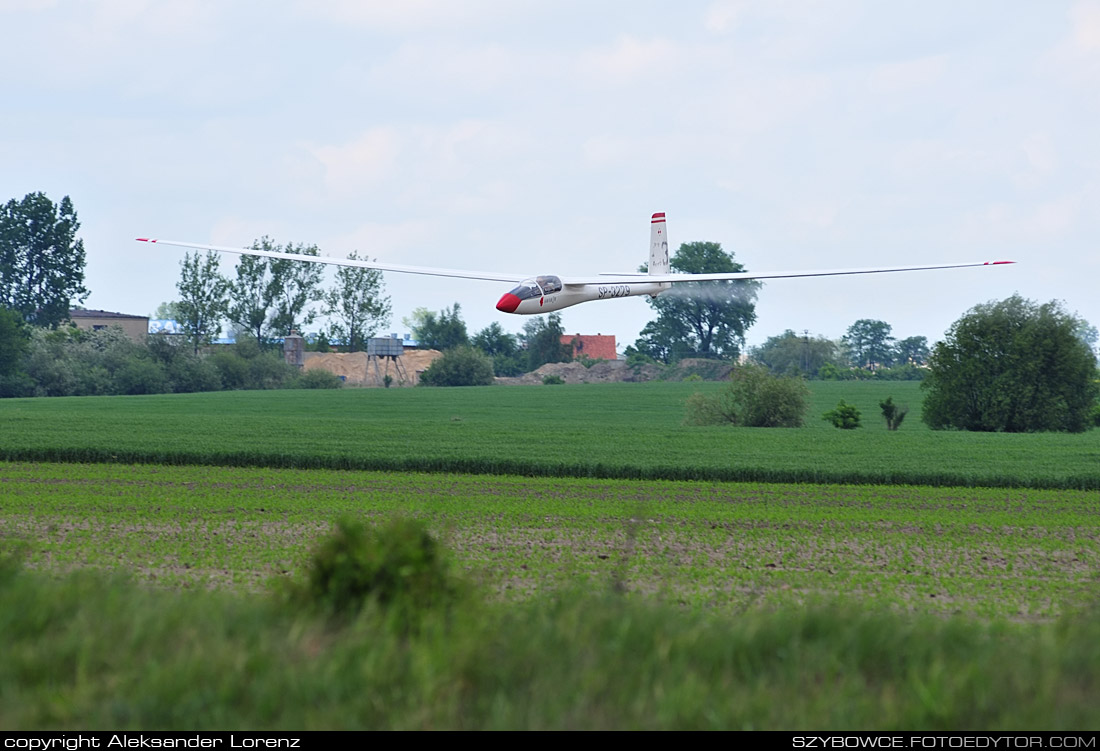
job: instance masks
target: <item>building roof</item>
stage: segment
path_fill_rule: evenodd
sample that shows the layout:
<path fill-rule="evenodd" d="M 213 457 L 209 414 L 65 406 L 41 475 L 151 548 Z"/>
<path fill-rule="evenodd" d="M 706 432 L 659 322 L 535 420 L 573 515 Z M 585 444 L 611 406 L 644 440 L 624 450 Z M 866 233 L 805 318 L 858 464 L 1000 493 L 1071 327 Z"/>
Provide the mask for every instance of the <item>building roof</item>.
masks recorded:
<path fill-rule="evenodd" d="M 148 320 L 148 316 L 133 315 L 107 311 L 97 310 L 75 309 L 69 311 L 69 319 L 86 318 L 108 318 L 134 320 Z"/>

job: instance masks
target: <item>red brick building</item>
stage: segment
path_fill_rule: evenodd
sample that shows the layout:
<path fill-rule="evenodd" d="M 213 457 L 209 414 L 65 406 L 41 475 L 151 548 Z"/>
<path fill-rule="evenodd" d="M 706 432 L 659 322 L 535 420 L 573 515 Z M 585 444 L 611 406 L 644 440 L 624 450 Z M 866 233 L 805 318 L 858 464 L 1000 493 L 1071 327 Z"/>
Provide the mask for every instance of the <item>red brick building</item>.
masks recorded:
<path fill-rule="evenodd" d="M 584 335 L 576 334 L 574 335 L 565 335 L 561 337 L 562 344 L 568 345 L 572 343 L 573 349 L 573 355 L 576 360 L 582 354 L 592 359 L 617 360 L 616 344 L 614 335 Z"/>

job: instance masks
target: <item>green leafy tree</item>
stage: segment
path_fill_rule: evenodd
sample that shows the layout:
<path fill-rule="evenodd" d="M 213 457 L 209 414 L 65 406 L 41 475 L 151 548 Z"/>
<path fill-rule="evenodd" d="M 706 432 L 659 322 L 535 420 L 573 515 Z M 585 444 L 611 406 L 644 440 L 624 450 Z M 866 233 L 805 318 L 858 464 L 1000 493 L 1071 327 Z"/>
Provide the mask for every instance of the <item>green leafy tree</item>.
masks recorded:
<path fill-rule="evenodd" d="M 1075 331 L 1078 338 L 1086 344 L 1096 357 L 1100 357 L 1100 352 L 1097 348 L 1097 344 L 1100 339 L 1100 331 L 1094 326 L 1083 320 L 1079 319 Z"/>
<path fill-rule="evenodd" d="M 347 343 L 348 351 L 355 352 L 365 349 L 365 340 L 375 334 L 379 327 L 386 325 L 389 321 L 391 309 L 389 297 L 383 294 L 383 275 L 379 270 L 356 267 L 338 267 L 335 285 L 324 294 L 324 314 L 331 319 L 331 331 L 334 338 L 342 339 Z M 353 260 L 358 260 L 359 256 L 353 251 L 348 257 Z"/>
<path fill-rule="evenodd" d="M 493 383 L 493 370 L 492 361 L 482 352 L 467 345 L 463 345 L 446 350 L 420 375 L 419 384 L 426 386 L 468 386 L 489 385 Z"/>
<path fill-rule="evenodd" d="M 1077 334 L 1081 320 L 1067 313 L 1057 301 L 1039 304 L 1016 295 L 1004 300 L 975 306 L 951 326 L 944 341 L 935 344 L 922 387 L 926 391 L 921 418 L 934 429 L 952 428 L 979 431 L 1029 432 L 1038 431 L 1083 431 L 1089 427 L 1089 414 L 1097 397 L 1096 364 L 1092 352 Z"/>
<path fill-rule="evenodd" d="M 285 259 L 271 259 L 255 256 L 241 256 L 237 266 L 235 280 L 230 283 L 230 301 L 227 312 L 229 320 L 248 332 L 260 343 L 268 342 L 273 338 L 290 334 L 292 330 L 300 330 L 314 320 L 317 313 L 308 306 L 321 299 L 320 283 L 323 277 L 321 265 Z M 266 236 L 252 244 L 253 249 L 316 256 L 320 253 L 316 246 L 288 244 L 284 247 L 277 244 Z"/>
<path fill-rule="evenodd" d="M 473 346 L 486 354 L 492 359 L 494 372 L 496 376 L 517 376 L 523 373 L 526 360 L 525 354 L 521 349 L 516 336 L 505 332 L 498 322 L 494 322 L 475 334 L 471 341 Z"/>
<path fill-rule="evenodd" d="M 695 393 L 686 402 L 685 424 L 696 425 L 729 424 L 747 427 L 799 427 L 803 425 L 808 405 L 809 389 L 801 378 L 780 377 L 770 374 L 765 367 L 757 365 L 746 365 L 735 368 L 730 375 L 730 383 L 715 395 Z"/>
<path fill-rule="evenodd" d="M 645 326 L 634 346 L 636 351 L 665 363 L 675 362 L 686 357 L 736 359 L 744 345 L 745 332 L 755 321 L 755 300 L 762 283 L 754 281 L 716 281 L 678 284 L 669 291 L 649 300 L 649 304 L 657 311 L 659 317 Z M 745 271 L 744 267 L 734 260 L 734 254 L 723 251 L 720 244 L 711 242 L 683 243 L 671 259 L 671 270 L 682 273 L 716 273 Z"/>
<path fill-rule="evenodd" d="M 885 401 L 879 403 L 883 416 L 886 421 L 888 430 L 897 431 L 910 409 L 907 405 L 902 406 L 896 405 L 892 402 L 892 397 L 888 397 Z"/>
<path fill-rule="evenodd" d="M 295 331 L 301 331 L 315 319 L 317 312 L 309 306 L 324 299 L 321 285 L 324 275 L 324 269 L 320 264 L 283 259 L 270 259 L 271 274 L 276 283 L 274 306 L 271 317 L 271 330 L 277 336 L 285 336 Z M 320 256 L 319 250 L 316 245 L 289 244 L 282 248 L 265 237 L 253 245 L 254 249 L 272 250 L 301 255 Z"/>
<path fill-rule="evenodd" d="M 209 252 L 204 257 L 196 252 L 189 253 L 181 263 L 181 276 L 176 286 L 181 299 L 173 304 L 176 321 L 180 324 L 194 352 L 198 353 L 200 347 L 210 344 L 221 333 L 221 320 L 228 307 L 230 284 L 219 272 L 220 257 L 217 253 Z"/>
<path fill-rule="evenodd" d="M 893 361 L 893 349 L 891 343 L 894 339 L 891 335 L 892 326 L 883 321 L 868 319 L 860 319 L 849 327 L 843 340 L 848 347 L 853 367 L 875 370 L 879 367 L 889 367 Z"/>
<path fill-rule="evenodd" d="M 411 318 L 404 321 L 409 327 L 419 349 L 434 349 L 442 351 L 469 344 L 468 335 L 465 323 L 462 319 L 460 304 L 456 304 L 437 313 L 431 312 L 423 308 L 418 308 L 413 311 Z"/>
<path fill-rule="evenodd" d="M 181 316 L 178 302 L 174 301 L 160 303 L 150 318 L 157 320 L 172 320 L 178 322 Z"/>
<path fill-rule="evenodd" d="M 914 336 L 897 341 L 894 350 L 894 363 L 900 366 L 907 365 L 914 365 L 919 366 L 925 364 L 930 354 L 927 338 L 923 336 Z"/>
<path fill-rule="evenodd" d="M 753 348 L 750 353 L 754 360 L 766 366 L 775 375 L 803 375 L 810 378 L 817 377 L 825 363 L 834 362 L 837 356 L 837 348 L 835 343 L 823 337 L 811 337 L 807 331 L 800 335 L 789 329 L 781 335 L 769 337 L 764 344 Z"/>
<path fill-rule="evenodd" d="M 89 295 L 84 283 L 85 252 L 82 240 L 75 237 L 80 225 L 70 198 L 66 195 L 57 206 L 44 193 L 27 194 L 21 201 L 10 200 L 0 212 L 0 306 L 16 311 L 27 322 L 39 326 L 56 327 L 67 319 L 71 302 L 82 302 Z"/>
<path fill-rule="evenodd" d="M 21 316 L 15 311 L 0 307 L 0 377 L 10 375 L 17 370 L 23 357 L 27 353 L 29 346 L 29 336 Z"/>
<path fill-rule="evenodd" d="M 230 302 L 227 309 L 227 317 L 243 331 L 248 333 L 257 342 L 265 342 L 269 329 L 269 312 L 274 305 L 277 292 L 277 282 L 272 274 L 266 258 L 246 255 L 239 259 L 236 269 L 236 277 L 230 284 Z"/>
<path fill-rule="evenodd" d="M 535 316 L 524 324 L 524 338 L 527 354 L 527 372 L 533 371 L 547 363 L 572 361 L 572 345 L 562 342 L 562 338 L 565 334 L 560 314 L 555 312 L 544 316 Z"/>

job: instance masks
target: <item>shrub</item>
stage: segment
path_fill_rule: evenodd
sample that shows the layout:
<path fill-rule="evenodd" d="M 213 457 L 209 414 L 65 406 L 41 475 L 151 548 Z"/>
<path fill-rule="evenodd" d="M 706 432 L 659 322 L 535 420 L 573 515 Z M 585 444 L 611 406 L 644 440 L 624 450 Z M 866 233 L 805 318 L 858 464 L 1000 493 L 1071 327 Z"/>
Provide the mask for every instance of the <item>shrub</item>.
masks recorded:
<path fill-rule="evenodd" d="M 836 427 L 842 429 L 855 429 L 861 427 L 860 421 L 861 413 L 856 407 L 841 400 L 837 405 L 835 409 L 823 414 L 823 419 L 830 422 Z"/>
<path fill-rule="evenodd" d="M 366 527 L 363 523 L 346 518 L 338 521 L 332 533 L 319 544 L 312 554 L 305 583 L 292 588 L 292 595 L 300 602 L 333 615 L 353 615 L 371 601 L 384 608 L 391 608 L 407 619 L 426 609 L 446 605 L 456 599 L 460 589 L 458 581 L 451 573 L 450 564 L 443 549 L 432 537 L 423 523 L 417 520 L 398 517 L 376 528 Z"/>
<path fill-rule="evenodd" d="M 235 344 L 227 348 L 221 348 L 209 358 L 217 370 L 223 387 L 228 390 L 243 389 L 270 389 L 279 388 L 291 381 L 298 375 L 297 369 L 285 362 L 277 351 L 263 349 L 253 337 L 241 336 Z"/>
<path fill-rule="evenodd" d="M 764 366 L 744 365 L 736 368 L 730 375 L 730 383 L 714 396 L 697 393 L 687 400 L 685 424 L 694 425 L 731 424 L 749 427 L 799 427 L 803 424 L 809 397 L 809 389 L 801 378 L 772 376 Z"/>
<path fill-rule="evenodd" d="M 560 385 L 565 384 L 565 380 L 559 375 L 553 374 L 543 375 L 542 382 L 543 385 Z"/>
<path fill-rule="evenodd" d="M 483 352 L 467 346 L 459 346 L 445 352 L 430 365 L 420 376 L 420 385 L 429 386 L 468 386 L 489 385 L 493 383 L 493 363 Z"/>
<path fill-rule="evenodd" d="M 338 376 L 321 368 L 302 372 L 291 384 L 293 388 L 304 389 L 336 389 L 340 388 L 344 385 L 344 381 Z"/>

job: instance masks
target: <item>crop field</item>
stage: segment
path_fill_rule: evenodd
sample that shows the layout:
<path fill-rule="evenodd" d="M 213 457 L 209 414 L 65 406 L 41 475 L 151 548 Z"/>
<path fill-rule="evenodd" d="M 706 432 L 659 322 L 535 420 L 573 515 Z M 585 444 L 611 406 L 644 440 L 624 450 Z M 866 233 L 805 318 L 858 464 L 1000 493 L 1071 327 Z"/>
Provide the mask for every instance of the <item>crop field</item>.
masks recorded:
<path fill-rule="evenodd" d="M 1011 435 L 929 431 L 919 420 L 920 392 L 914 383 L 815 383 L 807 427 L 775 430 L 682 426 L 684 400 L 720 383 L 655 383 L 543 387 L 254 392 L 136 397 L 0 400 L 0 713 L 0 729 L 432 728 L 1081 729 L 1099 722 L 1100 429 L 1079 435 Z M 384 611 L 369 609 L 338 623 L 288 606 L 277 584 L 302 580 L 316 545 L 341 518 L 383 524 L 397 514 L 424 521 L 474 594 L 453 610 L 425 610 L 412 631 Z M 841 432 L 818 418 L 842 399 L 862 409 L 864 428 Z M 877 403 L 888 396 L 913 409 L 899 432 L 886 431 Z"/>
<path fill-rule="evenodd" d="M 1100 490 L 1100 430 L 1079 434 L 979 434 L 928 430 L 919 419 L 919 385 L 909 382 L 875 383 L 813 383 L 813 401 L 806 427 L 797 430 L 682 426 L 685 399 L 693 393 L 721 388 L 718 383 L 654 383 L 448 389 L 349 389 L 337 391 L 235 392 L 151 396 L 0 400 L 0 459 L 417 471 L 643 479 L 1025 487 Z M 842 432 L 819 418 L 842 398 L 863 411 L 863 429 Z M 886 431 L 877 403 L 888 396 L 913 408 L 899 432 Z"/>
<path fill-rule="evenodd" d="M 1093 491 L 1071 491 L 634 481 L 311 470 L 16 463 L 0 465 L 0 537 L 26 546 L 29 566 L 57 573 L 81 567 L 126 572 L 145 583 L 176 588 L 262 589 L 274 578 L 300 576 L 310 549 L 341 515 L 377 520 L 398 513 L 424 519 L 456 557 L 460 566 L 494 598 L 515 599 L 579 585 L 598 593 L 614 589 L 724 612 L 850 600 L 868 606 L 916 613 L 1044 620 L 1086 609 L 1097 600 L 1100 565 L 1100 505 Z"/>

